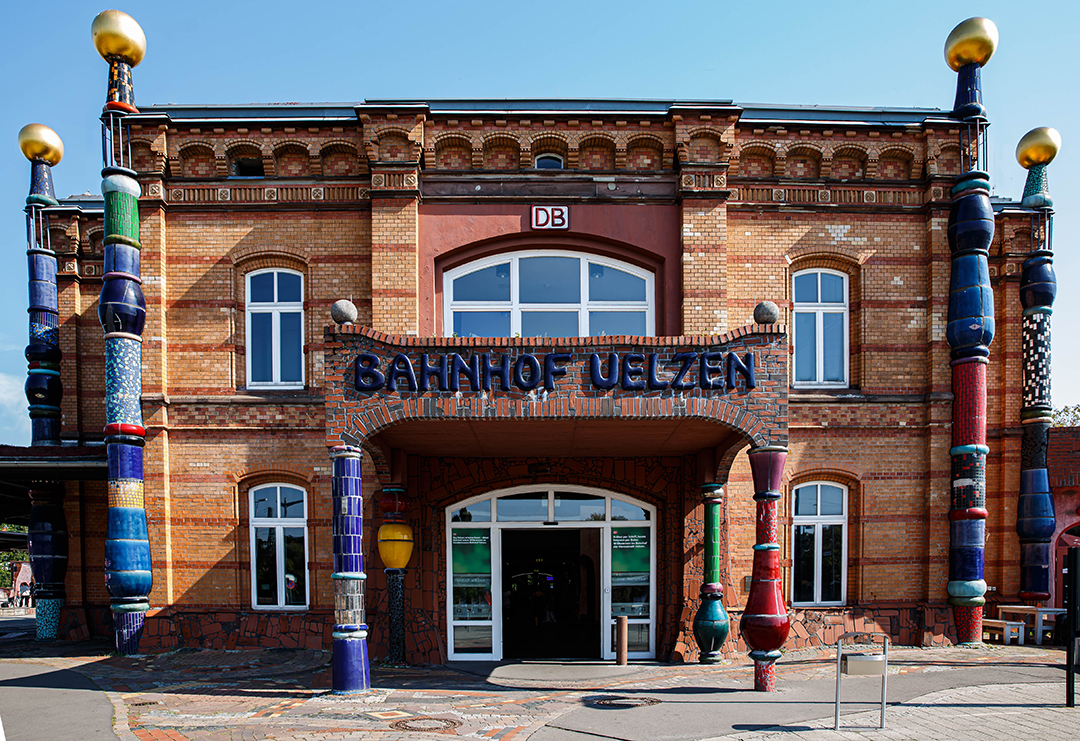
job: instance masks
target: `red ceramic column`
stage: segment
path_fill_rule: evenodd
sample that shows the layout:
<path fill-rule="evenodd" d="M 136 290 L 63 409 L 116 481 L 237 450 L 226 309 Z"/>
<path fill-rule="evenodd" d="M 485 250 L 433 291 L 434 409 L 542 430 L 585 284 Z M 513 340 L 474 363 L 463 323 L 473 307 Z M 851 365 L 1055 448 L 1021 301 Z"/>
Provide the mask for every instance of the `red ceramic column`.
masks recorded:
<path fill-rule="evenodd" d="M 751 588 L 740 624 L 742 637 L 751 649 L 749 656 L 755 661 L 755 691 L 775 691 L 775 661 L 779 658 L 790 629 L 790 620 L 786 612 L 781 583 L 780 554 L 777 539 L 777 508 L 787 448 L 778 446 L 764 446 L 750 450 L 748 454 L 751 466 L 757 505 L 756 532 Z"/>

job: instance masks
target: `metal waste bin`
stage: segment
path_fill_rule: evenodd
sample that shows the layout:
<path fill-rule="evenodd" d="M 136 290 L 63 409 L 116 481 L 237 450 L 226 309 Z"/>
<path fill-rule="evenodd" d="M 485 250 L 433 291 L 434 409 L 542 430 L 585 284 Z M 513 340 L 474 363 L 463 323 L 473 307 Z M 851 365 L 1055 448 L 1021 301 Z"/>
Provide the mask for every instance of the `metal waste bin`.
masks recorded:
<path fill-rule="evenodd" d="M 841 696 L 841 683 L 843 675 L 882 676 L 881 690 L 880 729 L 885 727 L 885 718 L 889 639 L 886 634 L 867 632 L 849 632 L 840 636 L 836 643 L 837 653 L 837 677 L 834 716 L 834 730 L 839 730 L 839 720 Z M 845 638 L 858 636 L 880 637 L 883 641 L 883 651 L 876 652 L 862 648 L 844 648 L 843 643 Z M 876 645 L 872 640 L 870 646 L 871 650 Z"/>

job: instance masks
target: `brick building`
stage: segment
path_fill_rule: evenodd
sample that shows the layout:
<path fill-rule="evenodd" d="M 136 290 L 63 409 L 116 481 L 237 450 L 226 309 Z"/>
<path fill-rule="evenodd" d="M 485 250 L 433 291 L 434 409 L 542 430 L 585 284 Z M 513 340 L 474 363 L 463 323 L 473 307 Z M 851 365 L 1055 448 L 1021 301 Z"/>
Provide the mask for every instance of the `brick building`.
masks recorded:
<path fill-rule="evenodd" d="M 376 491 L 397 489 L 416 542 L 405 580 L 406 652 L 412 662 L 544 656 L 611 657 L 613 616 L 629 616 L 631 656 L 693 661 L 699 654 L 691 629 L 705 575 L 706 497 L 720 498 L 719 566 L 724 606 L 735 619 L 747 604 L 755 542 L 755 487 L 746 447 L 788 446 L 779 499 L 782 588 L 793 623 L 788 648 L 829 643 L 847 628 L 881 629 L 903 644 L 928 645 L 956 640 L 948 604 L 951 378 L 946 330 L 950 252 L 946 234 L 952 185 L 961 168 L 962 126 L 944 110 L 744 106 L 729 101 L 542 100 L 377 100 L 356 105 L 151 106 L 129 117 L 132 168 L 139 172 L 142 285 L 148 307 L 142 359 L 146 499 L 154 578 L 142 647 L 330 646 L 334 620 L 330 446 L 362 447 L 369 640 L 373 655 L 385 655 L 389 605 L 374 535 L 384 517 Z M 998 329 L 989 364 L 986 577 L 989 601 L 1015 601 L 1020 586 L 1015 506 L 1020 470 L 1020 267 L 1030 250 L 1029 211 L 995 200 L 996 232 L 988 260 Z M 64 438 L 92 459 L 105 423 L 102 331 L 96 314 L 103 267 L 101 199 L 74 197 L 50 208 L 51 243 L 59 258 Z M 109 599 L 103 584 L 107 484 L 85 478 L 69 484 L 64 504 L 71 537 L 64 634 L 109 630 Z M 359 312 L 354 324 L 334 324 L 329 307 L 349 298 Z M 726 654 L 747 650 L 733 618 Z M 776 318 L 754 312 L 765 300 L 780 308 Z"/>

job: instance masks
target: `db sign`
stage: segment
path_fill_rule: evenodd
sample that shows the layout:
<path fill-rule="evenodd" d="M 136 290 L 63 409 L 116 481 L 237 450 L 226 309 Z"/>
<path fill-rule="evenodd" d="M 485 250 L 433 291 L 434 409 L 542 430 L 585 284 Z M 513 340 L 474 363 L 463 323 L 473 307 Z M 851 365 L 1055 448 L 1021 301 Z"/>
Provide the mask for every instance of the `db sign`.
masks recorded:
<path fill-rule="evenodd" d="M 569 229 L 569 206 L 536 206 L 535 204 L 532 208 L 532 229 Z"/>

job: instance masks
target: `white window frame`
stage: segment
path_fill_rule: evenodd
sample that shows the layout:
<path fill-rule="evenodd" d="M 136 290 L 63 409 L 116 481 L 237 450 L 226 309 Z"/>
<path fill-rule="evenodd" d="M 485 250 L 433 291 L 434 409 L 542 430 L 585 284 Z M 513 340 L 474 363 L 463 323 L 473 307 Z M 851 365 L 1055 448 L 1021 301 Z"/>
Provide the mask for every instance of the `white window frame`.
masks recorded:
<path fill-rule="evenodd" d="M 793 273 L 791 282 L 792 310 L 792 319 L 790 327 L 792 338 L 792 348 L 797 347 L 796 314 L 811 314 L 815 315 L 816 339 L 815 377 L 819 380 L 809 381 L 795 379 L 796 365 L 794 352 L 792 356 L 791 369 L 792 386 L 798 388 L 848 388 L 850 383 L 849 378 L 850 364 L 849 360 L 850 284 L 849 276 L 844 272 L 823 268 L 812 268 Z M 842 381 L 823 381 L 825 352 L 824 345 L 824 314 L 843 314 L 843 346 L 841 350 L 844 371 Z M 808 274 L 827 274 L 842 278 L 844 300 L 842 304 L 821 302 L 820 277 L 818 281 L 818 302 L 795 302 L 795 278 Z"/>
<path fill-rule="evenodd" d="M 795 607 L 828 606 L 845 606 L 847 601 L 846 597 L 848 540 L 848 517 L 849 489 L 846 485 L 832 481 L 823 480 L 802 482 L 791 488 L 791 502 L 792 522 L 790 548 L 792 562 L 789 581 L 791 604 Z M 838 601 L 821 601 L 822 575 L 822 528 L 826 525 L 842 525 L 841 582 L 841 595 Z M 814 601 L 795 601 L 795 533 L 798 526 L 814 526 Z M 804 487 L 826 485 L 841 489 L 843 493 L 843 515 L 795 515 L 796 498 L 795 491 Z M 818 488 L 818 510 L 820 513 L 820 488 Z"/>
<path fill-rule="evenodd" d="M 305 488 L 288 482 L 273 482 L 250 487 L 248 493 L 249 531 L 249 565 L 251 574 L 250 587 L 252 609 L 263 611 L 306 611 L 310 604 L 310 564 L 309 535 L 307 524 L 309 493 Z M 257 575 L 256 562 L 256 528 L 273 528 L 277 531 L 275 536 L 278 605 L 264 605 L 258 603 L 256 583 Z M 304 533 L 304 576 L 305 596 L 304 605 L 284 605 L 285 554 L 283 528 L 302 528 Z M 255 509 L 254 505 L 255 493 L 262 489 L 283 486 L 302 491 L 304 496 L 302 518 L 269 517 L 254 517 Z M 275 511 L 280 513 L 280 491 Z"/>
<path fill-rule="evenodd" d="M 304 309 L 305 283 L 304 275 L 298 271 L 282 268 L 268 268 L 253 271 L 245 275 L 245 315 L 246 383 L 248 388 L 257 389 L 279 389 L 283 390 L 304 389 L 306 381 L 306 354 L 304 350 L 306 339 L 306 319 Z M 251 282 L 254 277 L 268 273 L 284 273 L 298 276 L 300 280 L 300 302 L 269 302 L 251 303 Z M 282 313 L 296 313 L 300 313 L 300 373 L 301 377 L 299 382 L 281 382 L 280 317 Z M 274 345 L 272 352 L 272 381 L 252 382 L 253 335 L 251 325 L 253 314 L 272 314 L 271 334 Z M 275 277 L 274 283 L 275 299 L 277 295 L 277 281 Z"/>
<path fill-rule="evenodd" d="M 563 156 L 555 153 L 548 152 L 539 154 L 534 157 L 534 162 L 533 169 L 540 169 L 561 170 L 565 170 L 565 160 Z M 536 163 L 543 158 L 550 158 L 558 161 L 560 165 L 558 168 L 540 168 Z"/>
<path fill-rule="evenodd" d="M 646 336 L 655 336 L 655 277 L 651 271 L 617 260 L 583 252 L 550 250 L 528 250 L 491 256 L 445 271 L 443 278 L 443 336 L 453 336 L 453 311 L 507 311 L 511 313 L 510 337 L 522 336 L 521 319 L 523 307 L 527 311 L 543 311 L 578 312 L 578 336 L 591 336 L 589 328 L 589 311 L 624 311 L 630 313 L 645 312 Z M 577 303 L 522 304 L 519 299 L 519 260 L 531 257 L 562 257 L 579 259 L 581 300 Z M 510 266 L 510 301 L 455 301 L 453 294 L 454 280 L 475 271 L 506 263 Z M 621 270 L 645 281 L 645 301 L 591 301 L 588 296 L 590 264 Z"/>
<path fill-rule="evenodd" d="M 650 531 L 650 561 L 649 618 L 629 618 L 629 624 L 649 624 L 649 651 L 628 651 L 630 659 L 654 659 L 656 652 L 658 610 L 657 599 L 657 566 L 658 538 L 657 509 L 650 504 L 607 490 L 583 486 L 547 484 L 507 488 L 457 502 L 445 508 L 446 578 L 446 617 L 448 654 L 451 661 L 499 661 L 503 660 L 502 534 L 505 530 L 601 529 L 600 600 L 601 659 L 613 660 L 616 648 L 611 637 L 615 620 L 611 615 L 611 532 L 613 527 L 647 527 Z M 453 573 L 451 529 L 470 529 L 489 529 L 491 537 L 491 555 L 492 613 L 490 621 L 467 621 L 453 618 Z M 605 498 L 605 520 L 554 521 L 554 498 L 556 492 L 589 494 Z M 548 502 L 547 523 L 538 521 L 498 521 L 498 498 L 514 494 L 547 492 Z M 458 653 L 454 650 L 454 626 L 459 623 L 466 626 L 480 626 L 490 624 L 492 629 L 492 654 Z M 482 522 L 452 522 L 454 511 L 491 499 L 491 520 Z M 649 520 L 611 520 L 612 500 L 622 501 L 649 512 Z"/>

